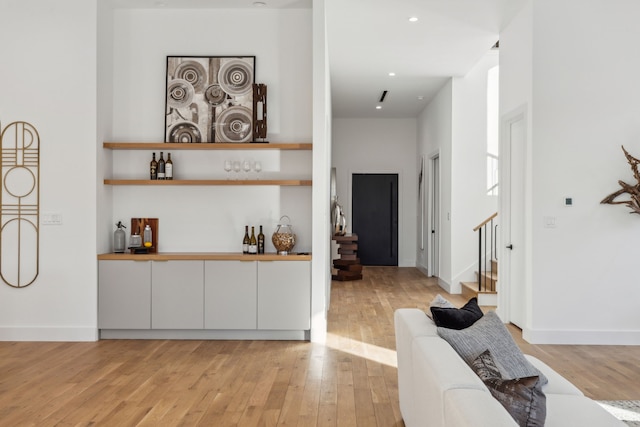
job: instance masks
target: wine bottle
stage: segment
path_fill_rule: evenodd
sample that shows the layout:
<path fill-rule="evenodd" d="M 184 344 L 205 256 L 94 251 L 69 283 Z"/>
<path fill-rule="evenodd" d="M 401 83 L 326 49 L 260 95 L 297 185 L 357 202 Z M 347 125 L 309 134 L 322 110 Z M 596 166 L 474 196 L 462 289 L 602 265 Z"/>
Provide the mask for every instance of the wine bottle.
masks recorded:
<path fill-rule="evenodd" d="M 252 254 L 256 254 L 257 252 L 257 242 L 255 234 L 255 228 L 253 225 L 251 228 L 251 234 L 249 248 L 249 253 Z"/>
<path fill-rule="evenodd" d="M 168 157 L 165 163 L 165 179 L 168 180 L 172 180 L 173 178 L 173 162 L 172 162 L 170 153 L 168 153 Z"/>
<path fill-rule="evenodd" d="M 163 152 L 160 152 L 160 157 L 158 161 L 157 172 L 157 179 L 160 180 L 164 180 L 165 178 L 165 161 L 163 158 Z"/>
<path fill-rule="evenodd" d="M 249 252 L 250 239 L 248 233 L 248 227 L 246 224 L 245 229 L 245 233 L 244 235 L 242 249 L 243 247 L 243 254 L 248 254 Z"/>
<path fill-rule="evenodd" d="M 158 165 L 156 159 L 155 152 L 154 152 L 152 157 L 152 161 L 150 163 L 150 179 L 152 180 L 156 180 L 157 178 L 157 167 Z"/>
<path fill-rule="evenodd" d="M 257 253 L 260 254 L 264 254 L 264 247 L 265 237 L 263 233 L 262 226 L 261 224 L 260 226 L 260 231 L 258 235 L 257 242 Z"/>

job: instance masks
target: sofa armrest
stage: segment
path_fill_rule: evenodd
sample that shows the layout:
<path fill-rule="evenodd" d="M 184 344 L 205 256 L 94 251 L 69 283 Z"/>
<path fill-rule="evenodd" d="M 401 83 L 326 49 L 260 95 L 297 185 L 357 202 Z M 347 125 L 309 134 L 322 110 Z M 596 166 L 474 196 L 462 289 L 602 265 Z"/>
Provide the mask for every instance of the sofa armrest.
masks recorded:
<path fill-rule="evenodd" d="M 470 426 L 481 427 L 517 427 L 518 424 L 496 399 L 489 393 L 472 389 L 453 389 L 445 392 L 444 401 L 445 426 L 450 427 Z"/>
<path fill-rule="evenodd" d="M 545 394 L 563 394 L 584 396 L 583 392 L 545 363 L 533 356 L 524 354 L 525 358 L 528 360 L 547 377 L 548 383 L 543 386 L 542 389 Z"/>
<path fill-rule="evenodd" d="M 475 389 L 491 398 L 491 394 L 481 380 L 457 354 L 453 348 L 445 341 L 438 337 L 419 337 L 413 340 L 413 375 L 411 379 L 413 386 L 413 405 L 410 411 L 411 417 L 405 420 L 406 426 L 445 427 L 444 396 L 447 391 L 460 388 L 465 389 Z"/>

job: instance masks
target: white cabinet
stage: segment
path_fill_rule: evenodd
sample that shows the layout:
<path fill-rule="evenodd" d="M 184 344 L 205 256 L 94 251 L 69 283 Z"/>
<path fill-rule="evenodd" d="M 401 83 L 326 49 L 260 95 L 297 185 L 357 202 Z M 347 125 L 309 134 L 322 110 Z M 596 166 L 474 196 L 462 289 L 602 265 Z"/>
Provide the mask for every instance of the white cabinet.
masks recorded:
<path fill-rule="evenodd" d="M 128 261 L 100 261 L 98 267 L 99 280 L 98 295 L 98 327 L 102 329 L 151 329 L 151 262 Z"/>
<path fill-rule="evenodd" d="M 311 300 L 311 263 L 307 261 L 292 262 L 282 261 L 258 262 L 258 329 L 265 330 L 310 330 Z"/>
<path fill-rule="evenodd" d="M 205 329 L 255 330 L 257 326 L 257 261 L 205 261 L 205 321 Z"/>
<path fill-rule="evenodd" d="M 151 305 L 153 329 L 204 329 L 204 261 L 152 261 L 152 296 Z"/>

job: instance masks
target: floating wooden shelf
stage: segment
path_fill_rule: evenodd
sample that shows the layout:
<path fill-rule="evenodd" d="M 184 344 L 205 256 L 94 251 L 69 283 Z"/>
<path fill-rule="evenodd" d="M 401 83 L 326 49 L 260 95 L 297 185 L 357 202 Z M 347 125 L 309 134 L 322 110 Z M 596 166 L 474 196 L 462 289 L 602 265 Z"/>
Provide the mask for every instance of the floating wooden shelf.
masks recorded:
<path fill-rule="evenodd" d="M 150 185 L 161 186 L 214 186 L 218 185 L 223 186 L 312 186 L 312 180 L 298 180 L 294 179 L 276 180 L 226 180 L 222 179 L 200 180 L 193 179 L 169 180 L 156 180 L 134 179 L 104 179 L 104 185 L 142 185 L 146 186 Z"/>
<path fill-rule="evenodd" d="M 312 143 L 157 143 L 151 142 L 147 143 L 141 142 L 104 142 L 102 147 L 106 149 L 123 150 L 161 150 L 165 151 L 184 150 L 259 150 L 266 149 L 289 150 L 312 150 Z"/>

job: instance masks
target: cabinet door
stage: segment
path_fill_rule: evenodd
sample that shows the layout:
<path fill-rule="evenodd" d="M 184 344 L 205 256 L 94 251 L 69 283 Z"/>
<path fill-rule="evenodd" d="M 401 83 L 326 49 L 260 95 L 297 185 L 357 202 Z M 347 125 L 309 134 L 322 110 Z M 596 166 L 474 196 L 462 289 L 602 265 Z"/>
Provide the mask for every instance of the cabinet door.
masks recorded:
<path fill-rule="evenodd" d="M 98 328 L 103 329 L 151 329 L 151 261 L 99 261 L 98 272 Z"/>
<path fill-rule="evenodd" d="M 258 266 L 258 329 L 271 330 L 306 330 L 310 329 L 311 284 L 310 261 L 259 261 Z"/>
<path fill-rule="evenodd" d="M 152 329 L 202 329 L 204 325 L 203 307 L 204 303 L 204 261 L 169 261 L 163 262 L 153 261 L 152 266 Z"/>
<path fill-rule="evenodd" d="M 205 261 L 205 329 L 238 329 L 255 330 L 257 326 L 257 264 L 254 260 L 250 262 L 240 261 Z"/>

